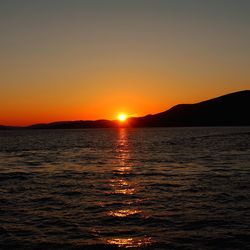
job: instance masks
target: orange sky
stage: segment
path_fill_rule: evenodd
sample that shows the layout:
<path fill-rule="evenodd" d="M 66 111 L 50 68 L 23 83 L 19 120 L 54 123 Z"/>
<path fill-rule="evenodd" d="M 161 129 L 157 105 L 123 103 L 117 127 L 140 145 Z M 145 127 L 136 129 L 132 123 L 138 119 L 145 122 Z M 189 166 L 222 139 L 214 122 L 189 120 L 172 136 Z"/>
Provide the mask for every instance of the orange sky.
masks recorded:
<path fill-rule="evenodd" d="M 247 1 L 199 1 L 136 1 L 101 1 L 29 1 L 22 3 L 15 1 L 0 1 L 0 29 L 1 33 L 0 48 L 0 124 L 11 125 L 27 125 L 35 123 L 65 120 L 96 119 L 116 119 L 117 113 L 124 112 L 134 117 L 163 111 L 178 103 L 193 103 L 231 92 L 250 88 L 249 58 L 250 30 L 249 31 L 250 17 L 248 13 L 250 5 Z"/>

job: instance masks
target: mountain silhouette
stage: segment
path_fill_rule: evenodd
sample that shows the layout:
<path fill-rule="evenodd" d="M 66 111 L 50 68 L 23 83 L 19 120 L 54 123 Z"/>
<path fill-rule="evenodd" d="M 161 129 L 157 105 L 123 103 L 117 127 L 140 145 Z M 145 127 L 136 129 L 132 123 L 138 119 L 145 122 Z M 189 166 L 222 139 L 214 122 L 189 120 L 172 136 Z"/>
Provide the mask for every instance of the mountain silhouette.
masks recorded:
<path fill-rule="evenodd" d="M 106 128 L 115 127 L 115 121 L 104 120 L 88 121 L 89 120 L 85 121 L 79 120 L 81 121 L 69 121 L 55 122 L 47 124 L 35 124 L 27 127 L 27 128 L 34 129 L 42 129 L 46 128 L 51 129 L 61 129 L 59 128 L 67 129 L 86 128 Z"/>
<path fill-rule="evenodd" d="M 205 101 L 193 104 L 180 104 L 175 106 L 164 112 L 152 115 L 148 115 L 143 117 L 132 117 L 122 124 L 117 121 L 104 120 L 88 121 L 70 121 L 56 122 L 45 124 L 36 124 L 25 127 L 20 127 L 18 128 L 37 129 L 64 129 L 87 128 L 100 128 L 129 127 L 163 127 L 198 126 L 250 126 L 250 115 L 249 111 L 250 103 L 250 90 L 245 90 L 218 97 Z M 18 127 L 0 126 L 0 129 L 15 129 Z"/>
<path fill-rule="evenodd" d="M 132 127 L 151 126 L 233 126 L 250 125 L 250 116 L 249 112 L 250 104 L 250 90 L 241 91 L 229 94 L 205 101 L 194 104 L 179 104 L 164 112 L 153 115 L 148 115 L 144 117 L 136 118 L 131 118 L 129 122 Z"/>
<path fill-rule="evenodd" d="M 0 130 L 6 130 L 19 129 L 24 127 L 12 126 L 8 126 L 0 125 Z"/>

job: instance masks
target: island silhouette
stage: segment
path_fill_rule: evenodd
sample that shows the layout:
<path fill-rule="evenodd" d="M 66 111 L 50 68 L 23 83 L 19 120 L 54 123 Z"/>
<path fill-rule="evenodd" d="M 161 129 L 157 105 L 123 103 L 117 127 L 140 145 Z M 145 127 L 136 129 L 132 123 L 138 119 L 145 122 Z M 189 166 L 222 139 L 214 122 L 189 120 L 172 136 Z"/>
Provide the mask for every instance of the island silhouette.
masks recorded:
<path fill-rule="evenodd" d="M 126 122 L 121 123 L 116 120 L 96 120 L 62 121 L 44 124 L 36 124 L 24 127 L 17 127 L 0 125 L 0 130 L 13 129 L 69 129 L 92 128 L 104 128 L 127 127 L 169 127 L 202 126 L 250 126 L 250 115 L 249 111 L 250 105 L 250 90 L 245 90 L 228 94 L 208 100 L 193 104 L 179 104 L 166 111 L 152 115 L 148 115 L 141 117 L 131 117 L 126 120 Z"/>

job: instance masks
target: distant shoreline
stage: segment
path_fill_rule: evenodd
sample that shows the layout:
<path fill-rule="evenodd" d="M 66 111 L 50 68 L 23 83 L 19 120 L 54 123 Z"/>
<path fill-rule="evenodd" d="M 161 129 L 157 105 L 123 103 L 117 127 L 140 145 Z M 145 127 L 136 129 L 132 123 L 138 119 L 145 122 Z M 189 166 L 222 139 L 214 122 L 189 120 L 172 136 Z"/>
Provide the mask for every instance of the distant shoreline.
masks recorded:
<path fill-rule="evenodd" d="M 245 128 L 250 127 L 250 125 L 221 125 L 207 126 L 203 125 L 205 126 L 154 126 L 148 127 L 150 126 L 138 127 L 121 126 L 119 127 L 98 127 L 92 128 L 94 127 L 76 128 L 33 128 L 23 127 L 7 128 L 3 128 L 5 129 L 0 128 L 0 131 L 27 131 L 46 130 L 85 130 L 92 129 L 90 130 L 104 129 L 108 129 L 106 130 L 113 129 L 119 129 L 123 128 L 128 129 L 140 129 L 163 128 L 206 128 L 224 128 L 222 127 L 229 128 L 238 128 L 242 127 Z"/>
<path fill-rule="evenodd" d="M 89 120 L 67 121 L 55 122 L 44 124 L 35 124 L 28 126 L 8 126 L 0 125 L 0 130 L 11 130 L 42 129 L 73 129 L 96 128 L 119 128 L 124 127 L 128 128 L 147 127 L 223 127 L 223 126 L 227 127 L 250 126 L 250 117 L 247 112 L 250 106 L 250 90 L 241 91 L 232 93 L 194 104 L 179 104 L 166 111 L 157 114 L 144 116 L 145 117 L 131 117 L 122 123 L 116 120 L 94 120 L 96 121 Z"/>

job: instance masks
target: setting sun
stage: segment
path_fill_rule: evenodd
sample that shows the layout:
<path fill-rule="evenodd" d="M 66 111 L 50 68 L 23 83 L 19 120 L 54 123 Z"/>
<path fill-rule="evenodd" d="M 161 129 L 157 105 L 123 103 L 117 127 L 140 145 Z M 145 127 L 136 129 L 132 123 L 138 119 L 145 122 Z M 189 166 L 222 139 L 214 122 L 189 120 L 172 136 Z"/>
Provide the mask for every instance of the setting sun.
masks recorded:
<path fill-rule="evenodd" d="M 122 122 L 126 121 L 127 117 L 127 115 L 123 113 L 120 113 L 117 118 L 118 118 L 119 121 Z"/>

